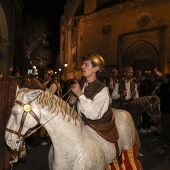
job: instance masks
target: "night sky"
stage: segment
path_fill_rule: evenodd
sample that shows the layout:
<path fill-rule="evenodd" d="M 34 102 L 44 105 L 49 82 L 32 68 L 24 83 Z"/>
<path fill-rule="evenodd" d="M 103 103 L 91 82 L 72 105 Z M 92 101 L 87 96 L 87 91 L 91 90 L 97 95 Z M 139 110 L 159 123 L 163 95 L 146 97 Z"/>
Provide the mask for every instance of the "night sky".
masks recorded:
<path fill-rule="evenodd" d="M 41 16 L 45 18 L 48 21 L 49 25 L 48 23 L 50 33 L 48 37 L 49 44 L 49 48 L 51 49 L 53 55 L 55 55 L 59 54 L 60 40 L 60 16 L 64 14 L 64 4 L 66 4 L 67 0 L 25 0 L 24 2 L 23 13 L 24 15 L 29 14 L 31 14 L 37 16 Z"/>

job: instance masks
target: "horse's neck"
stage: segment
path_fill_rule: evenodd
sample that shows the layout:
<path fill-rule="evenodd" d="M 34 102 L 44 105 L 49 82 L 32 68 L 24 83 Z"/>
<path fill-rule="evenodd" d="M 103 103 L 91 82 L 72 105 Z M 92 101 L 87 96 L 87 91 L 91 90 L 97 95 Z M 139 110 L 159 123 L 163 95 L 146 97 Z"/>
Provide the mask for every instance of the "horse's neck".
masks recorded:
<path fill-rule="evenodd" d="M 77 120 L 75 126 L 75 121 L 71 118 L 70 122 L 69 120 L 68 122 L 68 116 L 66 115 L 64 119 L 61 113 L 57 113 L 59 114 L 55 116 L 55 114 L 47 113 L 49 114 L 44 113 L 45 115 L 46 116 L 42 116 L 42 118 L 40 122 L 42 124 L 46 123 L 45 125 L 44 126 L 52 140 L 53 141 L 59 141 L 59 139 L 63 140 L 62 138 L 66 138 L 64 140 L 65 140 L 69 139 L 71 135 L 74 135 L 74 140 L 77 140 L 78 136 L 79 138 L 81 137 L 83 133 L 82 132 L 82 127 L 81 123 Z M 50 120 L 47 124 L 46 122 L 49 120 Z"/>
<path fill-rule="evenodd" d="M 133 102 L 129 104 L 129 109 L 132 110 L 139 112 L 137 113 L 141 113 L 146 110 L 144 108 L 144 103 L 140 102 L 142 101 L 134 102 L 133 100 Z M 139 99 L 138 98 L 138 100 L 139 100 Z"/>

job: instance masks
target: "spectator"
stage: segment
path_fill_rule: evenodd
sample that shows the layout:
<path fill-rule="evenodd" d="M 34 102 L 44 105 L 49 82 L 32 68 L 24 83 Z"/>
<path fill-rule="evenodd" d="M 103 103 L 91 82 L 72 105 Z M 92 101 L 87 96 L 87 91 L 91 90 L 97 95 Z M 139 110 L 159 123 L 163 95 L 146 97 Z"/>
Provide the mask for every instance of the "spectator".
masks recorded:
<path fill-rule="evenodd" d="M 57 86 L 54 82 L 53 80 L 54 72 L 52 69 L 48 69 L 46 70 L 45 71 L 44 76 L 46 88 L 45 90 L 51 92 L 49 93 L 55 94 L 56 90 L 57 90 Z"/>
<path fill-rule="evenodd" d="M 0 170 L 9 170 L 10 168 L 10 155 L 11 155 L 8 148 L 6 147 L 5 142 L 5 129 L 9 118 L 11 114 L 11 110 L 14 103 L 14 101 L 16 98 L 16 93 L 19 86 L 19 84 L 18 80 L 8 76 L 2 76 L 4 77 L 0 78 L 0 97 L 1 101 L 0 112 Z"/>
<path fill-rule="evenodd" d="M 107 81 L 107 85 L 109 89 L 110 95 L 111 95 L 113 90 L 116 83 L 118 83 L 118 70 L 114 68 L 113 70 L 112 68 L 111 74 L 108 79 Z"/>
<path fill-rule="evenodd" d="M 15 78 L 20 79 L 21 78 L 20 71 L 18 70 L 14 70 L 13 72 L 12 70 L 11 76 Z"/>
<path fill-rule="evenodd" d="M 153 75 L 155 79 L 161 78 L 162 77 L 162 73 L 157 69 L 159 68 L 154 68 Z"/>
<path fill-rule="evenodd" d="M 7 76 L 11 76 L 12 72 L 14 71 L 14 67 L 11 65 L 8 70 L 7 75 Z"/>
<path fill-rule="evenodd" d="M 56 77 L 54 77 L 53 80 L 54 83 L 56 84 L 57 88 L 54 94 L 58 96 L 58 97 L 62 97 L 62 89 L 60 85 L 59 79 Z"/>
<path fill-rule="evenodd" d="M 139 87 L 139 95 L 140 97 L 145 96 L 151 96 L 152 93 L 154 88 L 154 81 L 153 83 L 151 79 L 151 75 L 150 73 L 146 73 L 143 75 L 143 79 Z M 151 118 L 145 110 L 142 114 L 142 128 L 138 131 L 140 132 L 145 133 L 149 132 L 147 133 L 151 133 L 151 128 L 150 130 L 151 124 Z"/>
<path fill-rule="evenodd" d="M 126 110 L 126 105 L 132 101 L 134 99 L 138 98 L 139 96 L 137 88 L 137 85 L 133 79 L 133 68 L 130 66 L 129 66 L 124 69 L 124 78 L 117 83 L 116 83 L 111 96 L 113 100 L 113 108 L 114 106 L 114 102 L 117 103 L 117 108 L 122 108 Z"/>
<path fill-rule="evenodd" d="M 32 74 L 27 74 L 26 76 L 22 77 L 21 82 L 21 86 L 20 84 L 21 88 L 39 89 L 44 90 L 44 88 L 39 80 L 36 75 L 35 75 L 31 73 Z"/>
<path fill-rule="evenodd" d="M 153 96 L 159 94 L 161 84 L 163 83 L 163 79 L 161 78 L 159 78 L 155 80 L 154 90 L 152 91 L 151 96 Z"/>
<path fill-rule="evenodd" d="M 164 147 L 164 149 L 168 149 L 169 151 L 170 147 L 170 130 L 169 132 L 170 126 L 170 106 L 169 108 L 170 102 L 170 74 L 167 74 L 166 76 L 167 82 L 161 84 L 159 93 L 158 94 L 159 98 L 160 97 L 161 104 L 160 106 L 162 114 L 161 115 L 161 128 L 162 138 L 165 144 Z"/>

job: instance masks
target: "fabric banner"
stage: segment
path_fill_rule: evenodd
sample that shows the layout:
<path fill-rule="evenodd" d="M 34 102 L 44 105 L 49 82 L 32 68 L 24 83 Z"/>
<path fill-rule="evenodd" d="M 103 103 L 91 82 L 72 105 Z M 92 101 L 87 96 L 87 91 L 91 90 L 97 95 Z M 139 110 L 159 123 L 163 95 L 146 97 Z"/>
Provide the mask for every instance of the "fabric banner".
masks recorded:
<path fill-rule="evenodd" d="M 142 166 L 138 159 L 137 154 L 136 143 L 134 143 L 133 147 L 128 150 L 124 150 L 121 156 L 121 159 L 115 159 L 113 160 L 113 164 L 107 166 L 106 169 L 107 170 L 142 170 Z"/>

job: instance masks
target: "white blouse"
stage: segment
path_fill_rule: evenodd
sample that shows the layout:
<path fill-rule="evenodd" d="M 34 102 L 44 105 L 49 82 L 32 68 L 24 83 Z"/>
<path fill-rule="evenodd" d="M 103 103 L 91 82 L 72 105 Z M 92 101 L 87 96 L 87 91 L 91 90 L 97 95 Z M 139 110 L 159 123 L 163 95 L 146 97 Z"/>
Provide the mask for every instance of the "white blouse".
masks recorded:
<path fill-rule="evenodd" d="M 84 94 L 79 97 L 79 100 L 77 106 L 77 110 L 79 114 L 83 113 L 86 117 L 93 120 L 98 119 L 100 119 L 103 115 L 108 109 L 110 103 L 112 102 L 111 99 L 108 88 L 106 87 L 105 87 L 98 93 L 97 93 L 93 99 L 94 100 L 88 99 L 86 98 Z M 84 87 L 82 91 L 83 93 L 84 91 Z"/>

